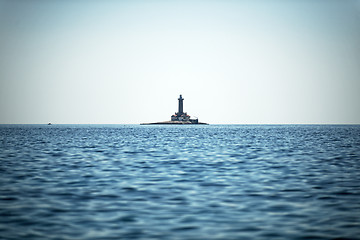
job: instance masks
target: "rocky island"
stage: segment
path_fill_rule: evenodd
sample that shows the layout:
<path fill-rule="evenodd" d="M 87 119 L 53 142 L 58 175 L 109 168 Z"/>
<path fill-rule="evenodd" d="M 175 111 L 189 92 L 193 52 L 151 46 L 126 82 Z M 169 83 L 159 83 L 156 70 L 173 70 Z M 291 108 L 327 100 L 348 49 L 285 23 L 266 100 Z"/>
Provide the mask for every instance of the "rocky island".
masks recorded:
<path fill-rule="evenodd" d="M 171 124 L 175 125 L 188 124 L 203 124 L 207 125 L 209 123 L 205 123 L 199 122 L 197 118 L 195 119 L 191 119 L 191 117 L 185 112 L 183 112 L 183 103 L 184 97 L 183 99 L 181 94 L 180 97 L 178 99 L 178 112 L 171 116 L 171 120 L 169 121 L 158 122 L 150 123 L 141 123 L 141 125 L 163 124 Z"/>

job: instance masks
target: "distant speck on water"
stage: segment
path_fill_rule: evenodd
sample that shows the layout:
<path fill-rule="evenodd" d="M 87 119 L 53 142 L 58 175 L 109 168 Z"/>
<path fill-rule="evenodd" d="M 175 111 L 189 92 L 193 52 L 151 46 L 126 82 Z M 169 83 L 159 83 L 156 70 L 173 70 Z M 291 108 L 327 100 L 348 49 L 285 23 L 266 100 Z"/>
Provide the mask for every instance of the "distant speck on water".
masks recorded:
<path fill-rule="evenodd" d="M 360 233 L 360 125 L 207 125 L 168 126 L 108 125 L 54 125 L 50 128 L 43 125 L 0 125 L 0 239 L 193 239 L 359 239 Z"/>

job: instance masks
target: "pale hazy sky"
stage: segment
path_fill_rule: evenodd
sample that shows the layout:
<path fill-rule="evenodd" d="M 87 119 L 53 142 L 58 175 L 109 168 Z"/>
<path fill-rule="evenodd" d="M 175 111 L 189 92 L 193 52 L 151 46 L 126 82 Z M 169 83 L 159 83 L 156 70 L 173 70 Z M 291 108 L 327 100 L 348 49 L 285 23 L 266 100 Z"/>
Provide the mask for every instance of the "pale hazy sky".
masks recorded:
<path fill-rule="evenodd" d="M 215 123 L 360 123 L 360 0 L 263 0 L 176 1 L 69 0 L 0 0 L 0 123 L 135 123 L 170 120 L 170 116 L 177 110 L 177 99 L 180 93 L 184 98 L 184 110 L 201 121 Z"/>

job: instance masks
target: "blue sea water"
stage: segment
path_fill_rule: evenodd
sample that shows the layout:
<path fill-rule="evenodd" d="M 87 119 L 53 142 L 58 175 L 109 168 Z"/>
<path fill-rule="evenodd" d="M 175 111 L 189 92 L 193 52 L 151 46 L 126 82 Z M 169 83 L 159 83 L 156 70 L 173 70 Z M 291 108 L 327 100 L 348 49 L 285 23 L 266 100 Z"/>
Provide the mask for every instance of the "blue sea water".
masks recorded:
<path fill-rule="evenodd" d="M 0 239 L 202 239 L 360 239 L 360 125 L 223 125 L 193 126 L 85 125 L 0 125 Z"/>

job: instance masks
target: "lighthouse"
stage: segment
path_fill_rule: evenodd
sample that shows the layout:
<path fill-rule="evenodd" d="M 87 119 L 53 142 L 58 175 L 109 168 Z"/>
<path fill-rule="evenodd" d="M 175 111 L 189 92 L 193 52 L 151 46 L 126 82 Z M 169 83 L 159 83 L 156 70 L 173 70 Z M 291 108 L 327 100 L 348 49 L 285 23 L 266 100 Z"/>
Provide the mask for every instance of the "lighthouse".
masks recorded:
<path fill-rule="evenodd" d="M 183 111 L 183 101 L 184 99 L 181 94 L 178 99 L 178 112 L 171 116 L 171 121 L 180 121 L 185 122 L 190 121 L 190 117 L 187 113 Z"/>
<path fill-rule="evenodd" d="M 184 98 L 183 100 L 182 95 L 180 95 L 180 97 L 178 99 L 179 103 L 178 104 L 178 114 L 183 114 L 183 102 Z"/>
<path fill-rule="evenodd" d="M 171 116 L 171 121 L 167 121 L 150 123 L 141 123 L 141 125 L 160 124 L 199 124 L 203 124 L 207 125 L 208 123 L 199 122 L 197 118 L 193 119 L 191 119 L 189 115 L 183 110 L 183 103 L 184 99 L 180 93 L 180 95 L 178 99 L 178 112 L 175 112 L 175 114 Z"/>

